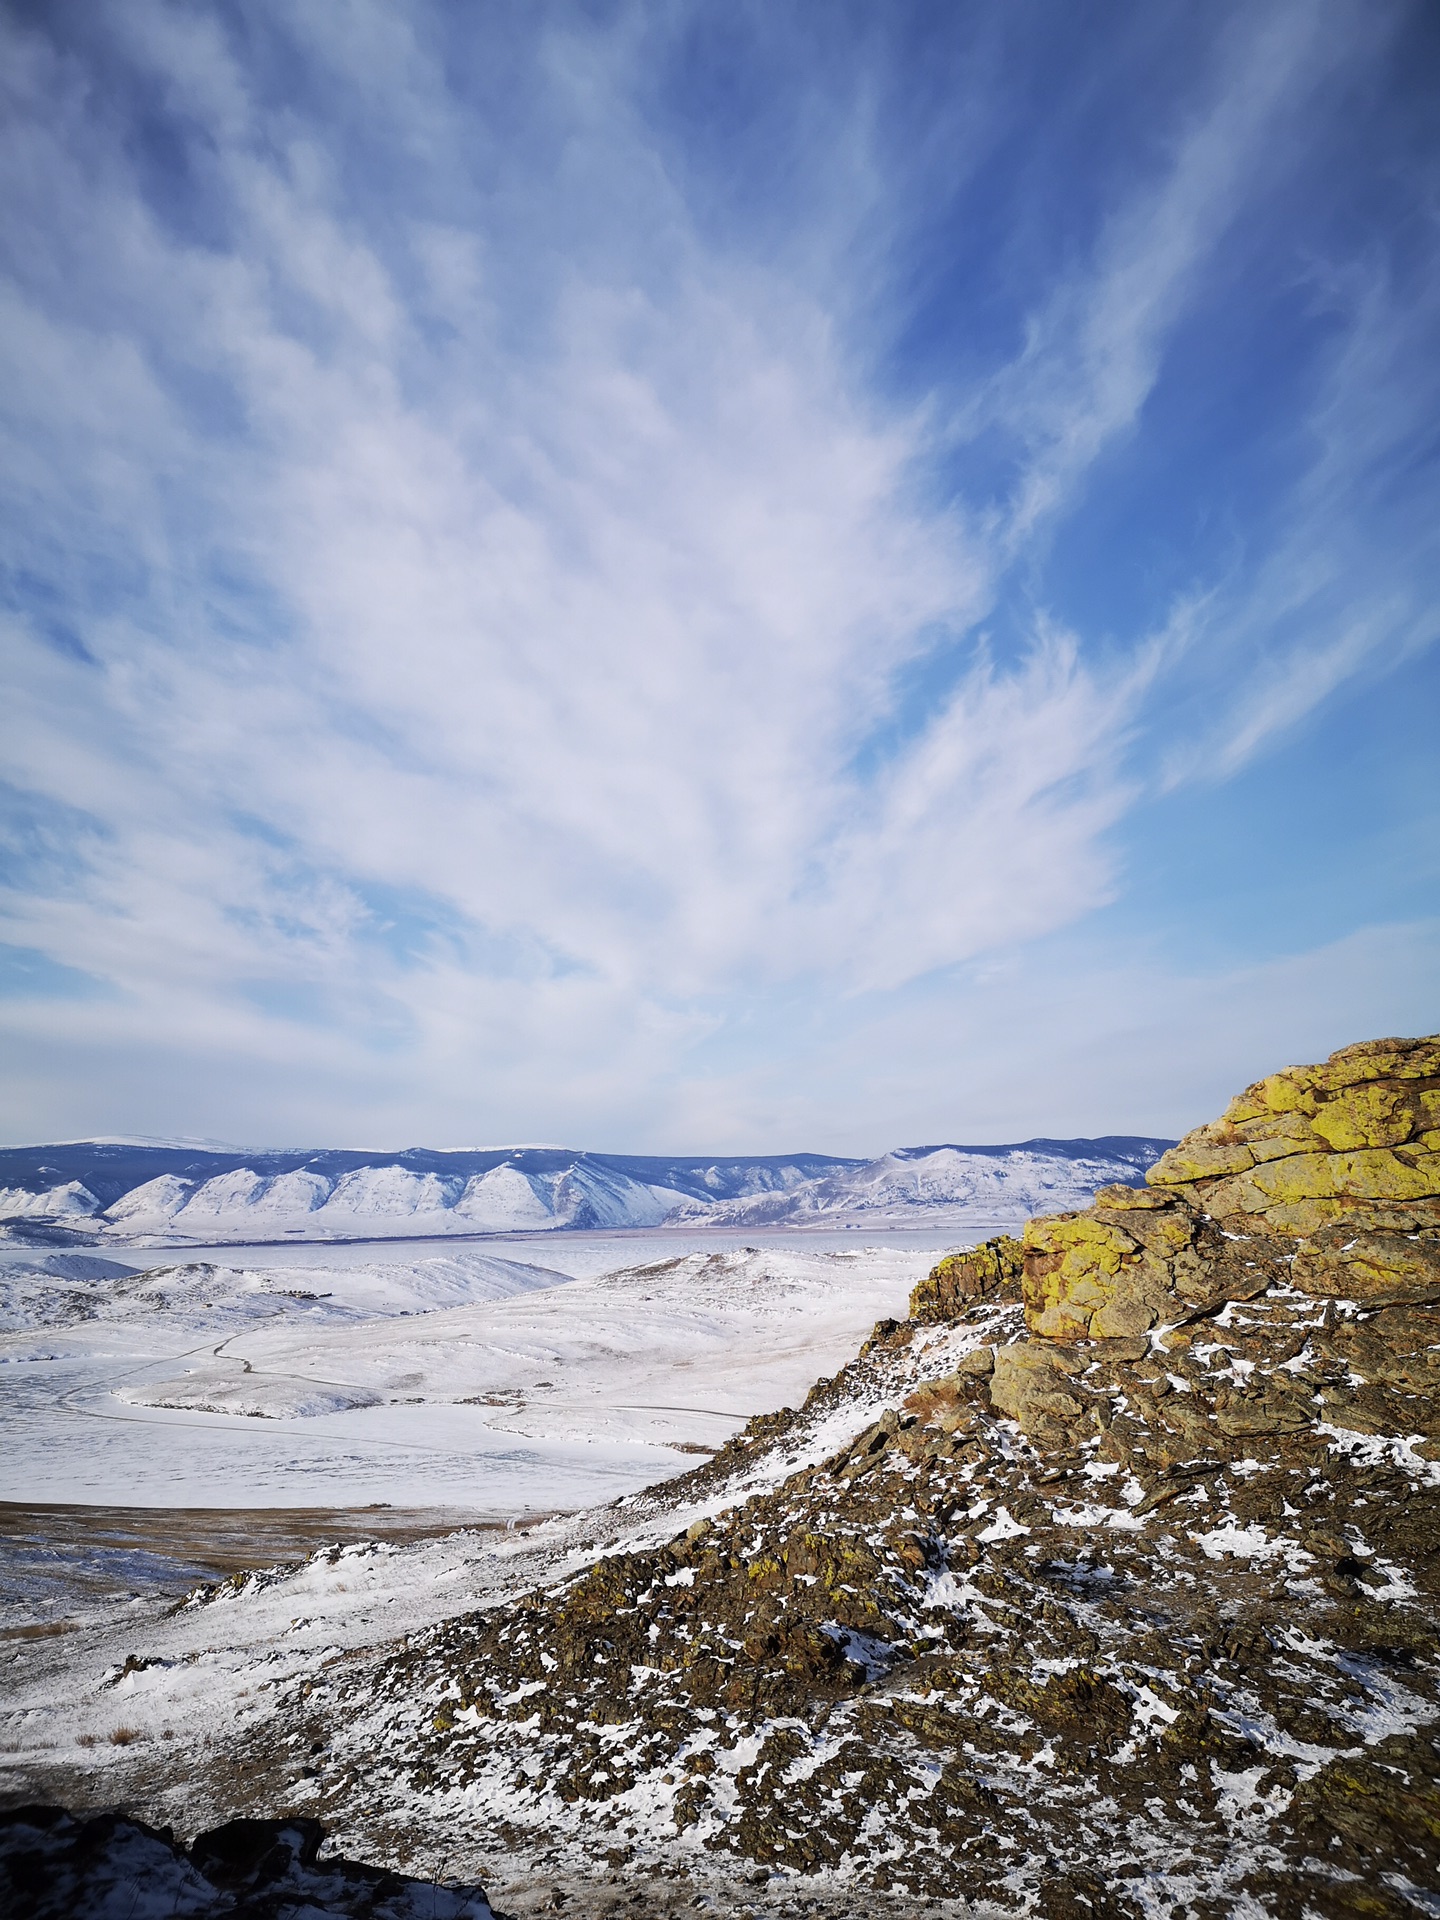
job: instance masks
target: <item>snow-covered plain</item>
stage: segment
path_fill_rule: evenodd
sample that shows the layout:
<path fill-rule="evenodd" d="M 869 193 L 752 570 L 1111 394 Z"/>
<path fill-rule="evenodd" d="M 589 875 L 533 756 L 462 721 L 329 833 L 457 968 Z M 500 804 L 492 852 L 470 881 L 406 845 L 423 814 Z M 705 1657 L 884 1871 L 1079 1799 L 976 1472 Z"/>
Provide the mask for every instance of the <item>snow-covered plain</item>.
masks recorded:
<path fill-rule="evenodd" d="M 902 1311 L 908 1291 L 936 1257 L 922 1234 L 899 1245 L 819 1247 L 772 1240 L 758 1248 L 667 1238 L 567 1237 L 565 1269 L 478 1247 L 291 1247 L 248 1261 L 185 1258 L 135 1272 L 139 1260 L 7 1249 L 0 1274 L 0 1500 L 132 1507 L 440 1507 L 495 1519 L 592 1505 L 683 1470 L 699 1450 L 720 1446 L 748 1415 L 800 1399 L 816 1377 L 840 1365 L 877 1317 Z"/>

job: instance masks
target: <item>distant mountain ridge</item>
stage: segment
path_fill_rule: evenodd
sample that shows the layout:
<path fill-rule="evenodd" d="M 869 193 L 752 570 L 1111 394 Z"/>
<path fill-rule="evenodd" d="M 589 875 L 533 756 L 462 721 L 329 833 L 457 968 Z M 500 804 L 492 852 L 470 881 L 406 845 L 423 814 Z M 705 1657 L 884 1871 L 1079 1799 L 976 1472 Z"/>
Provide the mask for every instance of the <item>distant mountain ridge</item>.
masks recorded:
<path fill-rule="evenodd" d="M 961 1218 L 1010 1219 L 1087 1204 L 1096 1187 L 1109 1183 L 1137 1184 L 1171 1142 L 1132 1135 L 977 1146 L 943 1145 L 901 1148 L 869 1161 L 806 1153 L 770 1156 L 621 1156 L 556 1148 L 412 1149 L 389 1153 L 336 1149 L 254 1152 L 106 1141 L 0 1149 L 0 1221 L 14 1233 L 117 1242 L 238 1243 L 674 1226 L 944 1225 Z"/>

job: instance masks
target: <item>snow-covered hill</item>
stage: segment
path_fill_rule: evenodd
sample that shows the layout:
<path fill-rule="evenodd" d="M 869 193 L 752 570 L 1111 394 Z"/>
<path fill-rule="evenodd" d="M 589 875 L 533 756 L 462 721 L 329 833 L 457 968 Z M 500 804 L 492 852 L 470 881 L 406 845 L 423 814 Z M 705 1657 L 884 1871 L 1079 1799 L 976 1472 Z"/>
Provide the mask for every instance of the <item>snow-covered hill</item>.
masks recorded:
<path fill-rule="evenodd" d="M 368 1506 L 375 1501 L 500 1520 L 602 1502 L 677 1473 L 697 1450 L 718 1449 L 751 1414 L 804 1396 L 816 1371 L 840 1362 L 880 1317 L 898 1315 L 934 1255 L 908 1247 L 729 1247 L 667 1253 L 649 1235 L 607 1237 L 616 1266 L 579 1275 L 509 1259 L 477 1247 L 308 1247 L 301 1259 L 177 1259 L 143 1270 L 94 1254 L 0 1251 L 0 1499 L 149 1508 Z M 19 1576 L 0 1536 L 0 1638 Z M 587 1268 L 586 1241 L 554 1238 L 543 1251 Z"/>
<path fill-rule="evenodd" d="M 875 1160 L 806 1182 L 787 1193 L 763 1193 L 722 1201 L 683 1204 L 670 1219 L 717 1225 L 875 1225 L 944 1226 L 963 1218 L 999 1221 L 1087 1206 L 1099 1186 L 1111 1183 L 1137 1184 L 1164 1146 L 1160 1141 L 1129 1139 L 1034 1141 L 1003 1147 L 940 1146 L 898 1149 Z"/>
<path fill-rule="evenodd" d="M 809 1154 L 723 1159 L 612 1156 L 547 1148 L 471 1151 L 245 1153 L 125 1142 L 90 1142 L 0 1150 L 0 1220 L 14 1234 L 74 1242 L 189 1245 L 418 1237 L 560 1230 L 684 1226 L 943 1226 L 966 1219 L 1004 1220 L 1086 1204 L 1099 1184 L 1139 1181 L 1169 1141 L 1113 1135 L 1098 1140 L 1033 1140 L 1009 1146 L 935 1146 L 899 1149 L 868 1162 Z"/>

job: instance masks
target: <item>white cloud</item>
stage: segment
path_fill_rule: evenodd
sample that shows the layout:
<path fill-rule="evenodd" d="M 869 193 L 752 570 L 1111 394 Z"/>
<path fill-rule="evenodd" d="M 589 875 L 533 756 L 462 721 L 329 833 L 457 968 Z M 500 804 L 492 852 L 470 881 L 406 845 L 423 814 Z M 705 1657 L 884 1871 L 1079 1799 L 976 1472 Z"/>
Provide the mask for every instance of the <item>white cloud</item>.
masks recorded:
<path fill-rule="evenodd" d="M 526 72 L 526 137 L 513 152 L 461 115 L 426 39 L 391 8 L 302 8 L 294 21 L 330 110 L 374 120 L 373 177 L 355 180 L 325 141 L 324 108 L 270 98 L 205 15 L 137 3 L 108 28 L 175 116 L 205 128 L 186 218 L 145 195 L 120 104 L 96 98 L 79 68 L 12 27 L 6 42 L 18 104 L 4 145 L 18 270 L 0 320 L 16 353 L 6 452 L 23 569 L 73 586 L 89 663 L 13 623 L 0 745 L 13 784 L 94 824 L 65 827 L 68 873 L 9 896 L 0 936 L 105 982 L 105 998 L 11 1005 L 17 1036 L 124 1105 L 128 1062 L 145 1059 L 157 1108 L 102 1116 L 116 1130 L 189 1124 L 230 1137 L 245 1129 L 195 1090 L 193 1061 L 224 1072 L 252 1135 L 277 1097 L 299 1132 L 499 1134 L 673 1139 L 675 1128 L 733 1130 L 724 1102 L 685 1082 L 689 1052 L 780 995 L 828 1007 L 1071 925 L 1115 886 L 1106 836 L 1135 794 L 1125 756 L 1166 647 L 1103 663 L 1038 613 L 1028 654 L 1000 667 L 976 644 L 920 725 L 866 758 L 893 713 L 894 677 L 946 633 L 973 636 L 1009 566 L 1141 411 L 1190 281 L 1234 211 L 1250 156 L 1317 62 L 1304 9 L 1269 16 L 1239 43 L 1210 104 L 1105 229 L 1097 254 L 1036 315 L 1024 355 L 959 414 L 1001 416 L 1029 449 L 1013 512 L 1001 525 L 926 498 L 934 415 L 877 402 L 825 304 L 833 261 L 805 277 L 706 242 L 636 107 L 627 35 L 552 29 Z M 48 1111 L 41 1080 L 20 1081 L 16 1113 Z M 826 227 L 841 248 L 848 216 L 837 192 Z"/>
<path fill-rule="evenodd" d="M 1365 30 L 1360 16 L 1347 7 L 1322 19 L 1314 8 L 1297 3 L 1233 17 L 1221 27 L 1208 100 L 1177 133 L 1156 143 L 1170 149 L 1152 179 L 1141 181 L 1105 220 L 1092 253 L 1074 272 L 1060 275 L 1049 298 L 1030 317 L 1023 351 L 961 415 L 961 430 L 973 433 L 999 422 L 1025 445 L 1028 453 L 1005 520 L 1006 550 L 1016 554 L 1061 510 L 1111 443 L 1134 427 L 1156 380 L 1169 335 L 1199 274 L 1276 155 L 1286 147 L 1287 120 Z"/>
<path fill-rule="evenodd" d="M 824 1008 L 809 1023 L 791 1007 L 773 1009 L 739 1062 L 710 1061 L 711 1072 L 692 1072 L 679 1094 L 684 1121 L 659 1137 L 787 1144 L 813 1140 L 832 1152 L 870 1153 L 882 1143 L 997 1142 L 1032 1136 L 1073 1137 L 1115 1132 L 1171 1137 L 1218 1114 L 1239 1087 L 1288 1063 L 1318 1060 L 1353 1040 L 1390 1033 L 1421 1034 L 1437 1027 L 1435 960 L 1440 923 L 1432 919 L 1363 928 L 1341 939 L 1263 961 L 1185 968 L 1144 942 L 1108 947 L 1053 941 L 917 983 L 901 995 L 873 996 L 840 1012 Z"/>
<path fill-rule="evenodd" d="M 1425 447 L 1440 404 L 1440 370 L 1432 347 L 1440 312 L 1440 271 L 1432 260 L 1410 285 L 1397 286 L 1385 261 L 1371 258 L 1316 294 L 1341 323 L 1316 393 L 1295 431 L 1298 474 L 1286 495 L 1267 550 L 1214 586 L 1186 625 L 1182 646 L 1235 660 L 1234 687 L 1215 699 L 1206 723 L 1165 753 L 1164 785 L 1228 778 L 1362 673 L 1391 670 L 1440 638 L 1432 584 L 1440 561 L 1440 489 Z"/>

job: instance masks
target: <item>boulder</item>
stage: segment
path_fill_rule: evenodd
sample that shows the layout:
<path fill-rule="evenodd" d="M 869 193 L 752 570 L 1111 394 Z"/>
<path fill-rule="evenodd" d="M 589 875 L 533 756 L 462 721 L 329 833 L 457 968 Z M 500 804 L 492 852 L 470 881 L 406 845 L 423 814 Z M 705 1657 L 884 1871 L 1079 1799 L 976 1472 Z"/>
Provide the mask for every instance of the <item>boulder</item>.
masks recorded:
<path fill-rule="evenodd" d="M 1253 1085 L 1231 1102 L 1224 1115 L 1187 1135 L 1149 1170 L 1146 1189 L 1104 1188 L 1089 1209 L 1029 1221 L 1022 1242 L 1023 1290 L 1030 1331 L 1057 1341 L 1132 1337 L 1286 1280 L 1310 1294 L 1378 1305 L 1440 1301 L 1440 1035 L 1420 1039 L 1388 1039 L 1342 1048 L 1320 1065 L 1288 1068 Z"/>
<path fill-rule="evenodd" d="M 1053 1339 L 1134 1337 L 1154 1325 L 1173 1286 L 1175 1260 L 1193 1247 L 1196 1224 L 1192 1209 L 1146 1190 L 1115 1186 L 1101 1189 L 1091 1209 L 1033 1220 L 1027 1224 L 1022 1244 L 1024 1295 L 1030 1329 Z"/>
<path fill-rule="evenodd" d="M 995 1410 L 1016 1420 L 1030 1438 L 1055 1442 L 1082 1425 L 1094 1431 L 1082 1390 L 1075 1390 L 1071 1377 L 1087 1364 L 1079 1356 L 1051 1343 L 1024 1342 L 996 1348 L 988 1395 Z"/>

